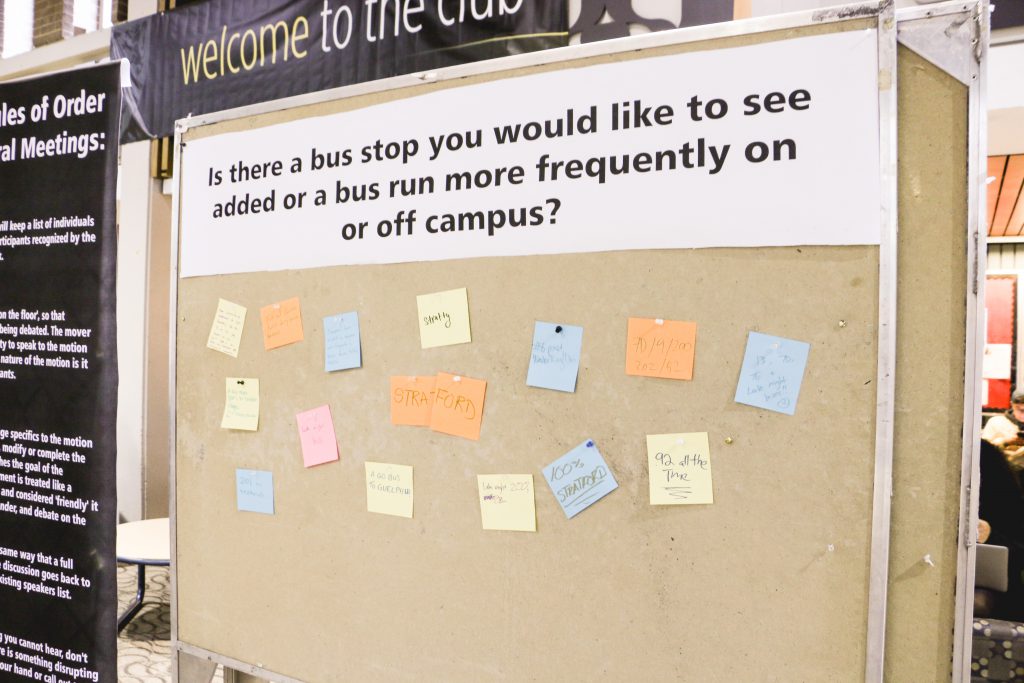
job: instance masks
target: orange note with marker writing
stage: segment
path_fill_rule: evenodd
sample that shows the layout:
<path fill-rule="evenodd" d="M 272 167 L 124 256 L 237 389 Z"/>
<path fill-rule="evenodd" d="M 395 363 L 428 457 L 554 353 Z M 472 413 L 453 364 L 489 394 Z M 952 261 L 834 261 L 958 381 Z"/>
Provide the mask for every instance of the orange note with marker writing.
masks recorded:
<path fill-rule="evenodd" d="M 395 425 L 430 426 L 436 380 L 435 376 L 391 376 L 390 381 L 390 387 L 391 423 Z"/>
<path fill-rule="evenodd" d="M 687 380 L 692 380 L 697 326 L 695 322 L 639 318 L 629 318 L 627 330 L 626 375 L 632 375 Z"/>
<path fill-rule="evenodd" d="M 473 440 L 479 440 L 487 381 L 445 373 L 438 373 L 436 383 L 430 426 L 432 430 Z"/>
<path fill-rule="evenodd" d="M 304 340 L 299 299 L 295 297 L 287 300 L 262 307 L 260 313 L 263 331 L 265 350 L 273 349 Z"/>

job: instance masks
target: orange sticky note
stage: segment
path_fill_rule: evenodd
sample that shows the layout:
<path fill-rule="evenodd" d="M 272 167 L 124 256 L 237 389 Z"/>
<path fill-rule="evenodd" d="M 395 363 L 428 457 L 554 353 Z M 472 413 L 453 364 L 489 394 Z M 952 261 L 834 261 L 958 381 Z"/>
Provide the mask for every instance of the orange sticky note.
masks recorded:
<path fill-rule="evenodd" d="M 264 306 L 260 311 L 264 339 L 265 349 L 269 350 L 300 341 L 304 338 L 302 325 L 299 299 L 295 297 L 284 301 Z"/>
<path fill-rule="evenodd" d="M 479 440 L 487 381 L 445 373 L 438 373 L 436 380 L 433 409 L 431 415 L 430 426 L 432 430 L 473 440 Z"/>
<path fill-rule="evenodd" d="M 627 331 L 626 374 L 631 375 L 687 380 L 692 379 L 697 326 L 695 322 L 639 318 L 629 318 Z"/>
<path fill-rule="evenodd" d="M 430 426 L 436 380 L 435 376 L 392 376 L 390 380 L 391 394 L 390 402 L 391 406 L 391 424 L 398 425 Z"/>

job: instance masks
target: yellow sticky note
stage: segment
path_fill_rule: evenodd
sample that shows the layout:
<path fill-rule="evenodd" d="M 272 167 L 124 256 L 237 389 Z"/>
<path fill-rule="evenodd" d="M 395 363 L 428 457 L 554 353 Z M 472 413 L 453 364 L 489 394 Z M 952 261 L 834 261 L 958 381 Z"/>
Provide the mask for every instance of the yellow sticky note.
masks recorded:
<path fill-rule="evenodd" d="M 430 424 L 431 430 L 479 441 L 486 388 L 486 381 L 447 373 L 437 373 Z"/>
<path fill-rule="evenodd" d="M 296 297 L 263 307 L 260 311 L 264 338 L 265 350 L 269 350 L 304 340 L 299 299 Z"/>
<path fill-rule="evenodd" d="M 627 332 L 626 375 L 632 375 L 687 380 L 692 379 L 697 325 L 693 322 L 638 318 L 629 318 Z"/>
<path fill-rule="evenodd" d="M 650 494 L 650 505 L 709 504 L 713 503 L 712 477 L 708 436 L 706 432 L 654 435 L 647 435 Z"/>
<path fill-rule="evenodd" d="M 247 308 L 223 299 L 218 299 L 218 305 L 207 341 L 207 347 L 237 358 Z"/>
<path fill-rule="evenodd" d="M 409 518 L 413 518 L 413 466 L 371 462 L 365 462 L 367 498 L 367 511 Z"/>
<path fill-rule="evenodd" d="M 466 288 L 452 290 L 416 296 L 419 319 L 421 346 L 423 349 L 471 342 L 471 336 L 468 303 L 468 296 Z"/>
<path fill-rule="evenodd" d="M 436 377 L 432 376 L 392 376 L 390 380 L 391 395 L 390 400 L 391 424 L 398 425 L 429 426 L 431 421 L 431 417 L 434 400 Z"/>
<path fill-rule="evenodd" d="M 228 377 L 226 381 L 226 398 L 221 427 L 227 429 L 254 431 L 258 430 L 260 401 L 259 396 L 259 380 L 255 378 L 236 378 Z"/>
<path fill-rule="evenodd" d="M 483 530 L 536 531 L 536 515 L 533 478 L 533 474 L 497 474 L 495 475 L 478 475 L 478 486 Z"/>

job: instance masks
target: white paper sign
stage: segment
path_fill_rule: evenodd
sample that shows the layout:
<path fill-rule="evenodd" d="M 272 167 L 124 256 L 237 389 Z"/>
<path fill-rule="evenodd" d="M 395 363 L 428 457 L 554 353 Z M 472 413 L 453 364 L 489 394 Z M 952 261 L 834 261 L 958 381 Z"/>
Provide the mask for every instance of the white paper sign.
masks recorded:
<path fill-rule="evenodd" d="M 1012 344 L 986 344 L 983 356 L 983 362 L 982 377 L 986 379 L 1010 379 L 1011 375 L 1011 366 Z"/>
<path fill-rule="evenodd" d="M 638 249 L 737 246 L 879 244 L 877 32 L 864 30 L 555 71 L 454 88 L 346 112 L 190 141 L 183 153 L 181 271 L 182 277 L 338 265 Z"/>

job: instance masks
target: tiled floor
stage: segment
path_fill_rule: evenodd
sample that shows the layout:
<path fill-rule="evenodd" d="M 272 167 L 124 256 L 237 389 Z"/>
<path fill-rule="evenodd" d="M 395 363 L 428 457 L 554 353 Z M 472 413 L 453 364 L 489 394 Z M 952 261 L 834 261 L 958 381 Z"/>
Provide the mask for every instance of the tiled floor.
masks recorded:
<path fill-rule="evenodd" d="M 169 585 L 169 569 L 159 567 L 150 567 L 146 569 L 147 587 L 142 609 L 121 633 L 118 642 L 118 683 L 143 683 L 166 682 L 171 680 Z M 118 614 L 122 612 L 135 596 L 137 577 L 135 565 L 123 565 L 118 567 Z M 222 681 L 222 675 L 219 668 L 213 681 Z"/>

